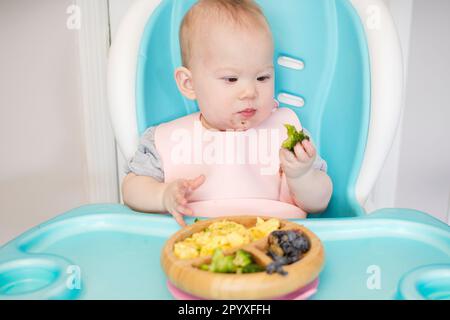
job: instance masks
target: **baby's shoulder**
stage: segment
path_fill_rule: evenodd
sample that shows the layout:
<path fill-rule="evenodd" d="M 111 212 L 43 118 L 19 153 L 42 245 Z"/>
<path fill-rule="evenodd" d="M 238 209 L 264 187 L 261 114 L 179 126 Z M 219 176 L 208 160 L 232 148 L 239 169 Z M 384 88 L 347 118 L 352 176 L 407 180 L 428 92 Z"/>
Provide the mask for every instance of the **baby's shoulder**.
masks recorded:
<path fill-rule="evenodd" d="M 299 131 L 302 127 L 300 121 L 296 113 L 291 109 L 287 107 L 280 107 L 272 114 L 273 121 L 280 125 L 289 124 L 296 126 Z"/>
<path fill-rule="evenodd" d="M 191 127 L 193 122 L 200 121 L 199 118 L 200 113 L 199 112 L 195 112 L 190 114 L 173 119 L 166 122 L 161 123 L 156 126 L 156 131 L 167 130 L 173 130 L 173 128 L 186 128 Z"/>

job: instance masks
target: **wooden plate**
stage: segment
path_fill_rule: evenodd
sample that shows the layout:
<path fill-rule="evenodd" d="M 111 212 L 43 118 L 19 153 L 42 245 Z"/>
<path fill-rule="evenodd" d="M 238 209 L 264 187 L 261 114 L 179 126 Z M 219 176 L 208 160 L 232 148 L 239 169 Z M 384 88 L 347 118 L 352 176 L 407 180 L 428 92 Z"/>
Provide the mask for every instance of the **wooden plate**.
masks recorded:
<path fill-rule="evenodd" d="M 180 259 L 173 253 L 174 244 L 187 238 L 193 234 L 202 231 L 212 223 L 223 220 L 233 221 L 243 225 L 247 228 L 256 226 L 256 216 L 232 216 L 228 217 L 220 217 L 197 222 L 178 231 L 166 242 L 161 255 L 161 261 L 163 269 L 169 279 L 177 288 L 196 296 L 208 299 L 267 299 L 287 294 L 307 285 L 317 278 L 324 265 L 324 250 L 320 239 L 306 227 L 289 221 L 276 218 L 280 221 L 280 230 L 300 230 L 310 239 L 310 249 L 299 261 L 282 267 L 288 274 L 284 276 L 276 273 L 270 274 L 264 272 L 241 274 L 217 273 L 201 270 L 197 267 L 211 261 L 211 256 L 201 257 L 193 259 Z M 248 244 L 224 251 L 227 256 L 240 248 L 252 254 L 255 262 L 263 266 L 270 264 L 273 260 L 266 254 L 268 246 L 268 236 Z M 265 220 L 273 217 L 260 217 Z"/>

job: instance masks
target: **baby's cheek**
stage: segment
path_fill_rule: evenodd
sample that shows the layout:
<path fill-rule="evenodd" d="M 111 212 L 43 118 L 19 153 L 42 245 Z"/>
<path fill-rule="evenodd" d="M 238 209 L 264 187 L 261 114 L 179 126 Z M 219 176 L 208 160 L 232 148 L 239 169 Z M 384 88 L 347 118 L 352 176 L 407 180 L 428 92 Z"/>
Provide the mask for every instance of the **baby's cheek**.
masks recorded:
<path fill-rule="evenodd" d="M 263 109 L 259 112 L 259 117 L 258 122 L 260 123 L 264 121 L 272 115 L 273 107 L 274 109 L 274 103 L 273 105 L 269 105 Z"/>

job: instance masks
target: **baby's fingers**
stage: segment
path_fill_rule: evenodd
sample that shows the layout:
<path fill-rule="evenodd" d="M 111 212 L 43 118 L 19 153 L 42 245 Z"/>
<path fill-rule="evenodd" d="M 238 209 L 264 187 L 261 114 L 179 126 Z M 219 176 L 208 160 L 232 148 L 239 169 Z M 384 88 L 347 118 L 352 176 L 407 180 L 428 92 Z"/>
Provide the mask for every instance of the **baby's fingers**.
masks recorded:
<path fill-rule="evenodd" d="M 302 162 L 307 162 L 309 159 L 309 157 L 302 145 L 301 143 L 297 143 L 294 147 L 294 152 L 298 160 Z"/>
<path fill-rule="evenodd" d="M 171 212 L 172 215 L 176 221 L 180 226 L 185 227 L 186 225 L 186 223 L 184 222 L 182 214 L 181 214 L 175 210 Z"/>
<path fill-rule="evenodd" d="M 186 206 L 180 205 L 178 206 L 177 206 L 176 210 L 183 215 L 191 216 L 193 215 L 193 211 L 189 208 Z"/>
<path fill-rule="evenodd" d="M 297 160 L 295 156 L 292 152 L 287 149 L 283 148 L 281 148 L 280 151 L 280 158 L 281 162 L 287 161 L 288 162 L 297 162 Z"/>
<path fill-rule="evenodd" d="M 184 192 L 180 193 L 179 193 L 175 196 L 175 200 L 178 204 L 182 205 L 186 205 L 187 203 L 187 199 L 185 197 Z"/>
<path fill-rule="evenodd" d="M 201 175 L 196 178 L 188 181 L 189 187 L 190 185 L 190 190 L 192 191 L 196 189 L 204 183 L 205 179 L 206 179 L 204 175 Z"/>
<path fill-rule="evenodd" d="M 191 209 L 186 206 L 188 203 L 188 202 L 184 194 L 180 193 L 178 193 L 175 197 L 176 207 L 176 211 L 181 214 L 184 215 L 193 215 L 193 213 Z"/>
<path fill-rule="evenodd" d="M 302 144 L 309 157 L 314 158 L 316 154 L 316 150 L 314 146 L 310 141 L 305 139 L 305 140 L 302 141 Z"/>

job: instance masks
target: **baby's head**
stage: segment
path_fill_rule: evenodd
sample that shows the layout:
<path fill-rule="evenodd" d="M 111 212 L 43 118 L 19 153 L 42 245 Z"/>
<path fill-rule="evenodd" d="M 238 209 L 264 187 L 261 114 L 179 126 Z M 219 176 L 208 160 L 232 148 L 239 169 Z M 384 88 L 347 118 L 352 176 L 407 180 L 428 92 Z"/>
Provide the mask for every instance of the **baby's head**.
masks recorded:
<path fill-rule="evenodd" d="M 175 78 L 179 89 L 183 95 L 189 99 L 196 99 L 203 117 L 202 122 L 208 128 L 220 130 L 246 130 L 259 124 L 269 117 L 275 105 L 274 94 L 273 42 L 269 26 L 261 10 L 253 0 L 200 0 L 190 9 L 184 18 L 180 28 L 180 42 L 183 66 L 176 69 Z"/>

